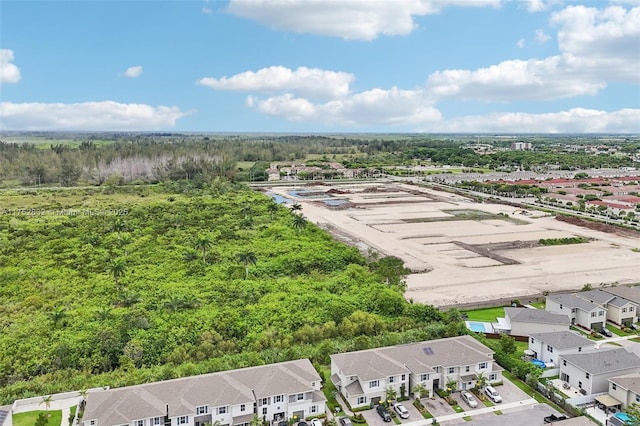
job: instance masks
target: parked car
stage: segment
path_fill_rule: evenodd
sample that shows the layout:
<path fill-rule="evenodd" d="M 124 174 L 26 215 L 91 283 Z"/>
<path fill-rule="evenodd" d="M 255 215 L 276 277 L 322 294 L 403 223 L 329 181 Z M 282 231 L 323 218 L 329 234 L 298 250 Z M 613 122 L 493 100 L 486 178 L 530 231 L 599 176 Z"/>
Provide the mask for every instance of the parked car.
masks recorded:
<path fill-rule="evenodd" d="M 563 415 L 557 416 L 554 414 L 552 414 L 549 416 L 544 417 L 544 423 L 551 423 L 567 419 L 567 417 Z"/>
<path fill-rule="evenodd" d="M 340 417 L 339 420 L 339 424 L 342 426 L 353 426 L 351 420 L 347 417 Z"/>
<path fill-rule="evenodd" d="M 323 426 L 323 422 L 320 419 L 316 418 L 311 420 L 311 426 Z"/>
<path fill-rule="evenodd" d="M 637 323 L 631 323 L 630 326 L 631 329 L 636 330 L 640 329 L 640 328 Z"/>
<path fill-rule="evenodd" d="M 600 333 L 607 337 L 611 337 L 613 336 L 612 332 L 605 327 L 603 327 L 600 331 Z"/>
<path fill-rule="evenodd" d="M 289 426 L 289 425 L 288 421 L 284 420 L 280 421 L 279 421 L 277 425 L 280 426 Z"/>
<path fill-rule="evenodd" d="M 308 426 L 308 425 L 305 421 L 301 421 L 297 423 L 297 426 Z"/>
<path fill-rule="evenodd" d="M 485 388 L 485 393 L 494 403 L 498 403 L 502 402 L 502 398 L 498 392 L 492 386 L 488 386 L 486 387 Z"/>
<path fill-rule="evenodd" d="M 409 412 L 406 407 L 402 404 L 397 402 L 393 404 L 393 407 L 396 412 L 400 418 L 407 419 L 409 416 Z"/>
<path fill-rule="evenodd" d="M 390 415 L 386 408 L 382 405 L 378 405 L 376 409 L 381 418 L 386 422 L 390 422 L 392 420 Z"/>
<path fill-rule="evenodd" d="M 476 408 L 478 405 L 478 403 L 474 395 L 467 391 L 462 391 L 461 393 L 461 397 L 464 402 L 472 408 Z"/>

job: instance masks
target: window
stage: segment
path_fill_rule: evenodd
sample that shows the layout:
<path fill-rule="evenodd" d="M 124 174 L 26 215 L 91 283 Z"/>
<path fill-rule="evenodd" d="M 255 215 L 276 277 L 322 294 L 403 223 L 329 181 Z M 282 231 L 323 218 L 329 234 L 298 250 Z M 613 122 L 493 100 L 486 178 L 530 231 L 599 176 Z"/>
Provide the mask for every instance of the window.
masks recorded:
<path fill-rule="evenodd" d="M 493 373 L 489 375 L 489 380 L 492 381 L 496 380 L 497 379 L 497 375 L 494 373 Z"/>
<path fill-rule="evenodd" d="M 578 347 L 578 352 L 581 352 L 582 348 L 580 347 Z"/>
<path fill-rule="evenodd" d="M 627 308 L 625 307 L 623 307 L 622 310 L 623 313 L 626 313 L 627 312 Z"/>
<path fill-rule="evenodd" d="M 304 400 L 304 393 L 298 393 L 297 396 L 297 400 L 299 401 Z"/>
<path fill-rule="evenodd" d="M 182 417 L 178 417 L 177 424 L 179 425 L 184 424 L 188 424 L 189 420 L 189 417 L 187 416 L 180 416 Z"/>
<path fill-rule="evenodd" d="M 577 308 L 572 308 L 571 311 L 571 313 L 575 314 L 576 312 L 577 314 Z"/>
<path fill-rule="evenodd" d="M 217 408 L 217 413 L 218 415 L 222 414 L 226 414 L 228 411 L 227 407 L 225 406 L 223 407 L 221 407 Z"/>
<path fill-rule="evenodd" d="M 551 353 L 553 353 L 553 347 L 552 347 L 549 345 L 547 345 L 547 351 Z"/>
<path fill-rule="evenodd" d="M 317 407 L 316 405 L 312 405 L 310 408 L 310 412 L 312 413 L 316 413 L 317 411 Z"/>
<path fill-rule="evenodd" d="M 599 311 L 598 316 L 603 316 L 604 315 L 604 311 Z"/>
<path fill-rule="evenodd" d="M 91 420 L 90 423 L 91 426 L 95 426 L 96 424 L 96 420 Z"/>
<path fill-rule="evenodd" d="M 401 377 L 401 381 L 405 381 L 406 379 L 406 374 L 402 374 Z"/>
<path fill-rule="evenodd" d="M 589 379 L 590 378 L 590 374 L 587 372 L 585 375 L 586 379 Z"/>
<path fill-rule="evenodd" d="M 377 380 L 373 380 L 369 382 L 369 388 L 371 388 L 378 387 L 379 385 L 379 381 Z"/>
<path fill-rule="evenodd" d="M 282 395 L 278 395 L 274 397 L 274 403 L 278 403 L 283 402 L 283 397 Z"/>
<path fill-rule="evenodd" d="M 636 395 L 635 397 L 635 401 L 638 403 L 640 403 L 640 395 Z"/>
<path fill-rule="evenodd" d="M 394 383 L 395 381 L 395 376 L 390 376 L 388 379 L 388 383 Z"/>
<path fill-rule="evenodd" d="M 566 366 L 567 364 L 566 360 L 563 360 L 563 366 Z"/>
<path fill-rule="evenodd" d="M 630 312 L 634 311 L 634 307 L 632 306 L 629 307 L 629 312 Z"/>
<path fill-rule="evenodd" d="M 563 309 L 563 305 L 561 303 L 560 305 L 560 309 L 562 310 Z"/>
<path fill-rule="evenodd" d="M 357 401 L 358 405 L 366 404 L 367 400 L 367 397 L 365 396 L 360 396 L 362 397 L 358 397 Z"/>
<path fill-rule="evenodd" d="M 596 317 L 596 312 L 591 312 L 591 316 L 590 314 L 591 317 Z"/>
<path fill-rule="evenodd" d="M 530 339 L 530 343 L 534 343 L 534 339 L 532 336 Z"/>
<path fill-rule="evenodd" d="M 614 383 L 612 383 L 612 390 L 616 390 L 617 389 L 617 385 Z"/>
<path fill-rule="evenodd" d="M 486 362 L 482 362 L 480 363 L 479 364 L 479 369 L 485 369 L 487 368 L 487 364 Z"/>
<path fill-rule="evenodd" d="M 240 411 L 243 412 L 247 409 L 246 408 L 245 404 L 241 404 L 240 407 Z"/>
<path fill-rule="evenodd" d="M 582 388 L 582 383 L 580 380 L 578 383 L 578 386 L 581 390 Z"/>
<path fill-rule="evenodd" d="M 428 374 L 422 374 L 421 373 L 419 381 L 420 380 L 421 381 L 427 381 L 428 379 Z"/>
<path fill-rule="evenodd" d="M 465 368 L 465 372 L 469 372 L 470 370 L 470 366 L 466 366 Z"/>
<path fill-rule="evenodd" d="M 262 409 L 262 413 L 263 415 L 267 415 L 267 409 L 266 407 Z"/>
<path fill-rule="evenodd" d="M 449 367 L 448 369 L 448 373 L 451 374 L 453 374 L 455 371 L 455 367 Z"/>
<path fill-rule="evenodd" d="M 144 420 L 137 420 L 135 423 L 136 426 L 144 426 Z"/>
<path fill-rule="evenodd" d="M 196 407 L 196 414 L 207 414 L 208 412 L 208 406 L 198 406 L 200 407 Z"/>
<path fill-rule="evenodd" d="M 153 425 L 162 425 L 164 423 L 164 419 L 161 417 L 154 417 L 153 420 Z"/>
<path fill-rule="evenodd" d="M 262 398 L 261 403 L 261 405 L 269 405 L 270 403 L 270 398 L 266 397 L 268 398 Z"/>

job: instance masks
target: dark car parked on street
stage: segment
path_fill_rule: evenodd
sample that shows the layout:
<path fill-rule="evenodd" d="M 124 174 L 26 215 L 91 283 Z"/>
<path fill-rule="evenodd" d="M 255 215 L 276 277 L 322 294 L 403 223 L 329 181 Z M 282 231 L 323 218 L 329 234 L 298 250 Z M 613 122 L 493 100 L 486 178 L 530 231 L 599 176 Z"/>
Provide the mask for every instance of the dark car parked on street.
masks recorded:
<path fill-rule="evenodd" d="M 392 420 L 391 417 L 391 416 L 387 409 L 382 405 L 378 405 L 376 409 L 381 418 L 386 422 L 390 422 Z"/>

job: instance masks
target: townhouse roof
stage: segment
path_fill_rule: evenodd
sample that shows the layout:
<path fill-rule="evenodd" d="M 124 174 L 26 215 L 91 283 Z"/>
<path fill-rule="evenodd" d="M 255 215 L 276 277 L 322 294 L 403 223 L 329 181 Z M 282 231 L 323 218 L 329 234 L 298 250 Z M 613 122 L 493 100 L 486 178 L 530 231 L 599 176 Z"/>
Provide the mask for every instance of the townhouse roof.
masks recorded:
<path fill-rule="evenodd" d="M 634 353 L 629 352 L 623 348 L 606 350 L 599 350 L 591 352 L 574 354 L 561 355 L 560 358 L 574 365 L 584 371 L 594 375 L 610 373 L 636 368 L 640 371 L 640 357 Z"/>
<path fill-rule="evenodd" d="M 595 344 L 592 341 L 576 333 L 569 331 L 558 331 L 554 332 L 534 333 L 529 335 L 530 337 L 540 341 L 558 350 L 560 350 L 586 346 Z"/>
<path fill-rule="evenodd" d="M 207 374 L 88 393 L 84 417 L 88 420 L 97 419 L 99 424 L 122 424 L 145 418 L 164 416 L 168 407 L 170 417 L 194 414 L 197 406 L 208 405 L 213 407 L 246 404 L 253 404 L 256 398 L 287 393 L 298 393 L 312 390 L 311 382 L 322 380 L 308 359 L 294 361 L 222 372 Z"/>
<path fill-rule="evenodd" d="M 584 311 L 589 312 L 597 308 L 597 305 L 586 300 L 578 297 L 572 294 L 558 294 L 547 296 L 547 300 L 551 300 L 568 307 L 580 309 Z"/>
<path fill-rule="evenodd" d="M 470 336 L 466 335 L 455 337 L 421 342 L 332 355 L 331 357 L 345 376 L 357 376 L 362 381 L 368 381 L 403 373 L 412 372 L 418 374 L 434 372 L 434 367 L 470 365 L 476 363 L 493 361 L 493 351 Z"/>
<path fill-rule="evenodd" d="M 609 381 L 627 390 L 635 393 L 640 395 L 640 374 L 629 374 L 626 375 L 609 378 Z"/>
<path fill-rule="evenodd" d="M 615 296 L 611 294 L 598 289 L 593 290 L 575 293 L 575 297 L 576 296 L 589 301 L 596 304 L 603 305 L 607 304 L 615 298 Z"/>
<path fill-rule="evenodd" d="M 640 305 L 640 287 L 618 286 L 613 287 L 607 287 L 603 289 L 603 291 L 611 294 L 628 300 L 632 302 Z"/>
<path fill-rule="evenodd" d="M 509 317 L 510 321 L 533 323 L 547 324 L 570 325 L 570 320 L 568 316 L 569 315 L 552 313 L 541 309 L 522 308 L 504 307 L 505 315 Z"/>

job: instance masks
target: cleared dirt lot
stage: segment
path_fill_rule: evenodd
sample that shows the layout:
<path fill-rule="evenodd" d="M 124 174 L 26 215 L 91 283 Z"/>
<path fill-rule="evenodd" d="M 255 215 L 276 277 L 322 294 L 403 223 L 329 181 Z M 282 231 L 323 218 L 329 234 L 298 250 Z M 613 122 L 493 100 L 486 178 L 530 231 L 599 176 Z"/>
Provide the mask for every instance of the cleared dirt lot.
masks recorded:
<path fill-rule="evenodd" d="M 395 182 L 380 183 L 294 187 L 274 187 L 267 190 L 302 205 L 302 213 L 311 221 L 330 230 L 339 238 L 364 250 L 369 249 L 401 258 L 414 273 L 408 276 L 406 297 L 416 301 L 441 306 L 480 302 L 502 298 L 514 298 L 554 291 L 578 289 L 588 283 L 595 287 L 602 283 L 628 284 L 640 282 L 640 253 L 631 250 L 640 248 L 640 238 L 610 234 L 560 221 L 533 211 L 523 214 L 521 209 L 504 205 L 474 202 L 461 196 Z M 586 237 L 590 242 L 583 244 L 556 246 L 536 246 L 540 238 Z"/>

